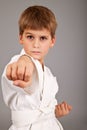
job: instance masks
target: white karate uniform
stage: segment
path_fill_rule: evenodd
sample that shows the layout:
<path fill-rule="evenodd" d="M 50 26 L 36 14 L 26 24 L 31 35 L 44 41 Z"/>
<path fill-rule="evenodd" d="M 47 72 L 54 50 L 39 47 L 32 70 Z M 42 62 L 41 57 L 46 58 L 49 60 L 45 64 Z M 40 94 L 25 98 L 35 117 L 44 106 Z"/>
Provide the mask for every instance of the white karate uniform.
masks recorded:
<path fill-rule="evenodd" d="M 63 128 L 59 121 L 56 119 L 55 114 L 55 106 L 57 103 L 57 99 L 56 101 L 55 96 L 58 90 L 58 87 L 56 79 L 52 74 L 50 70 L 45 66 L 44 67 L 44 72 L 41 65 L 39 61 L 34 59 L 31 56 L 31 59 L 35 66 L 35 71 L 33 77 L 32 85 L 25 88 L 24 89 L 13 85 L 13 81 L 7 79 L 6 74 L 6 66 L 2 76 L 2 87 L 3 97 L 6 104 L 11 110 L 11 114 L 12 126 L 8 129 L 11 130 L 63 130 Z M 18 59 L 21 55 L 25 54 L 24 50 L 22 50 L 21 54 L 13 57 L 10 63 L 18 60 Z"/>

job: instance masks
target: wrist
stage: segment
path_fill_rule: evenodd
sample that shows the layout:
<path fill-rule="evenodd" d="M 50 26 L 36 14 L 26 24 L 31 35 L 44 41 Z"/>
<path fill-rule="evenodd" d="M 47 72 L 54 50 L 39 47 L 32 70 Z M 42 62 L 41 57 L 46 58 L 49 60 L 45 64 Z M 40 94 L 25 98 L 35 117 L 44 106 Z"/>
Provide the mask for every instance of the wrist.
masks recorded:
<path fill-rule="evenodd" d="M 30 56 L 26 54 L 22 55 L 21 55 L 19 59 L 24 58 L 22 59 L 28 60 L 28 63 L 29 61 L 32 62 L 32 60 Z"/>

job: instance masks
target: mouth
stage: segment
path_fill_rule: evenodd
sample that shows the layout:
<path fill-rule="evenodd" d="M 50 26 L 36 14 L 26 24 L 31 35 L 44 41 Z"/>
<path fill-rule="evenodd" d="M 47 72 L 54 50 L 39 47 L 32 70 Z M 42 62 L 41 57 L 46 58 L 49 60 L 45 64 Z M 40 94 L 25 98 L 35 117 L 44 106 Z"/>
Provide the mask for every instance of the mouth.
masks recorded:
<path fill-rule="evenodd" d="M 32 51 L 32 53 L 37 55 L 40 54 L 40 51 Z"/>

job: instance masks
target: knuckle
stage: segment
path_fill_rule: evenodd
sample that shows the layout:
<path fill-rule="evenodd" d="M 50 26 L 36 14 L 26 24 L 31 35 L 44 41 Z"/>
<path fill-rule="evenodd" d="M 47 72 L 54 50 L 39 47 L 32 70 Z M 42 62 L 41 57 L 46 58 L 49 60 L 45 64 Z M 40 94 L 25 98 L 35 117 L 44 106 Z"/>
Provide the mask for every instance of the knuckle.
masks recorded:
<path fill-rule="evenodd" d="M 13 67 L 17 66 L 17 63 L 15 62 L 10 65 Z"/>
<path fill-rule="evenodd" d="M 11 79 L 11 78 L 10 74 L 6 73 L 6 77 L 9 79 Z"/>
<path fill-rule="evenodd" d="M 17 75 L 19 79 L 23 79 L 23 73 L 21 72 L 20 71 Z"/>
<path fill-rule="evenodd" d="M 18 77 L 22 76 L 24 74 L 22 72 L 18 72 Z"/>
<path fill-rule="evenodd" d="M 30 77 L 29 76 L 25 76 L 24 80 L 27 82 L 30 81 Z"/>
<path fill-rule="evenodd" d="M 29 74 L 25 74 L 25 78 L 29 79 L 31 76 Z"/>
<path fill-rule="evenodd" d="M 12 78 L 12 80 L 16 80 L 17 79 L 16 75 L 13 75 Z"/>

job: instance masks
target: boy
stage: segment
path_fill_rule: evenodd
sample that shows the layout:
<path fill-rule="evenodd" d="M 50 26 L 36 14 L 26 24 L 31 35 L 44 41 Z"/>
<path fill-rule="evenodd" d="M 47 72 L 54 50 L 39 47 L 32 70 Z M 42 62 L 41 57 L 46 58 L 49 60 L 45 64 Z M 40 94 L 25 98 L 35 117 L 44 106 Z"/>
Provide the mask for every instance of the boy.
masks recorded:
<path fill-rule="evenodd" d="M 55 43 L 55 33 L 57 25 L 55 17 L 52 11 L 45 7 L 41 6 L 33 6 L 24 10 L 19 20 L 19 43 L 23 45 L 23 49 L 20 55 L 18 55 L 12 58 L 11 62 L 6 67 L 4 72 L 2 76 L 2 86 L 3 96 L 6 104 L 10 107 L 11 111 L 12 121 L 12 125 L 9 130 L 59 130 L 63 130 L 62 126 L 58 120 L 57 121 L 56 117 L 60 117 L 65 115 L 69 113 L 72 107 L 65 102 L 62 103 L 57 105 L 57 101 L 55 98 L 55 96 L 58 90 L 58 87 L 56 79 L 52 74 L 50 70 L 44 65 L 44 59 L 47 54 L 49 50 L 49 49 L 53 47 Z"/>

